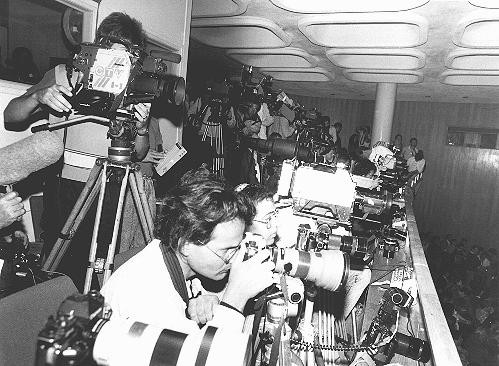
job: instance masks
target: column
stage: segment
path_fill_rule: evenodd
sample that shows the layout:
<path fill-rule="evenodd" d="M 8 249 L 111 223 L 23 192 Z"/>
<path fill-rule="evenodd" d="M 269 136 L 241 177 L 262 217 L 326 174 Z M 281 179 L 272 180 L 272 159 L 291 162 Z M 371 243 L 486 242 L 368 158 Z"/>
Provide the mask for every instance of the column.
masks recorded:
<path fill-rule="evenodd" d="M 378 83 L 377 85 L 374 115 L 371 138 L 372 144 L 374 144 L 379 141 L 390 142 L 393 118 L 394 110 L 396 99 L 396 95 L 397 83 Z"/>

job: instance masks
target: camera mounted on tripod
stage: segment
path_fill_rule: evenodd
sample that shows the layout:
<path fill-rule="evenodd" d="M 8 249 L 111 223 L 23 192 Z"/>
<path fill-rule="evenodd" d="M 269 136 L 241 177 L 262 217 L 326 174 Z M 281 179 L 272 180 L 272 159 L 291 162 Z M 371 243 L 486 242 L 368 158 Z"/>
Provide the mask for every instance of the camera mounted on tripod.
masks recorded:
<path fill-rule="evenodd" d="M 178 63 L 181 57 L 177 54 L 154 51 L 148 54 L 140 47 L 114 37 L 108 37 L 96 43 L 82 43 L 79 49 L 66 69 L 70 83 L 76 78 L 76 82 L 72 86 L 74 95 L 70 100 L 75 112 L 85 116 L 94 116 L 109 119 L 109 127 L 108 136 L 112 141 L 109 153 L 110 158 L 114 157 L 119 161 L 130 159 L 132 143 L 137 133 L 135 124 L 136 120 L 133 109 L 133 105 L 139 103 L 150 103 L 154 101 L 179 105 L 185 100 L 185 82 L 183 78 L 169 74 L 167 61 Z M 123 48 L 113 48 L 112 44 L 123 44 Z"/>

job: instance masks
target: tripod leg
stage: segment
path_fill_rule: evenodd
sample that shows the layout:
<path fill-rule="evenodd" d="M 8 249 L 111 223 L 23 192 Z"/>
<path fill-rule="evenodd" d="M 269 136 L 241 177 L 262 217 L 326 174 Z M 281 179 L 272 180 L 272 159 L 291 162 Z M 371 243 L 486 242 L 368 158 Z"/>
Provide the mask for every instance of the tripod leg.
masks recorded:
<path fill-rule="evenodd" d="M 111 275 L 113 267 L 114 260 L 114 256 L 116 249 L 116 245 L 122 214 L 124 203 L 124 198 L 130 175 L 130 166 L 127 165 L 125 175 L 122 181 L 119 197 L 115 220 L 113 229 L 112 240 L 109 246 L 106 260 L 104 270 L 104 275 L 103 284 L 108 280 Z"/>
<path fill-rule="evenodd" d="M 95 266 L 95 259 L 98 245 L 97 241 L 99 228 L 104 200 L 106 188 L 107 172 L 107 162 L 104 162 L 103 171 L 101 175 L 100 190 L 93 230 L 90 249 L 89 252 L 89 257 L 84 286 L 84 293 L 86 293 L 90 290 L 92 279 L 93 274 Z"/>
<path fill-rule="evenodd" d="M 52 271 L 56 269 L 70 244 L 73 234 L 78 228 L 83 218 L 86 214 L 97 194 L 99 189 L 99 185 L 94 183 L 99 180 L 99 178 L 102 174 L 102 166 L 96 163 L 91 171 L 88 179 L 76 203 L 64 225 L 59 238 L 56 242 L 45 262 L 42 269 L 45 271 Z"/>
<path fill-rule="evenodd" d="M 142 173 L 139 171 L 135 171 L 130 177 L 130 183 L 132 195 L 134 199 L 135 204 L 147 244 L 153 239 L 154 225 L 152 216 L 147 197 L 144 191 L 144 183 Z"/>

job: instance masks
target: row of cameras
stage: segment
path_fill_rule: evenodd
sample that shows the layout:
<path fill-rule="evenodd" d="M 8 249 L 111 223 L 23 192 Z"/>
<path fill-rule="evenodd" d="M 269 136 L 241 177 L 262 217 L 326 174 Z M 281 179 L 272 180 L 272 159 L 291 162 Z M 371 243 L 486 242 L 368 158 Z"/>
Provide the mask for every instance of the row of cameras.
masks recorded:
<path fill-rule="evenodd" d="M 248 334 L 207 326 L 197 333 L 185 334 L 174 327 L 167 329 L 141 323 L 111 318 L 112 311 L 104 302 L 104 298 L 95 290 L 85 295 L 75 294 L 66 299 L 61 305 L 56 317 L 50 317 L 46 325 L 39 334 L 37 347 L 36 366 L 84 365 L 93 359 L 97 364 L 112 366 L 166 364 L 192 366 L 203 358 L 206 366 L 223 364 L 238 365 L 248 365 L 251 357 L 251 344 Z M 333 249 L 319 251 L 290 248 L 273 248 L 271 258 L 275 265 L 275 271 L 308 281 L 323 289 L 334 291 L 342 287 L 348 278 L 349 270 L 349 255 L 341 250 Z M 428 346 L 424 341 L 397 333 L 388 347 L 383 348 L 384 352 L 397 353 L 425 362 L 428 355 Z M 276 329 L 282 316 L 279 312 L 283 309 L 281 297 L 268 301 L 265 331 Z M 265 243 L 256 235 L 247 235 L 244 241 L 247 259 L 257 253 Z M 303 300 L 304 289 L 302 281 L 289 281 L 289 300 L 292 305 Z M 410 305 L 409 296 L 403 290 L 395 289 L 389 293 L 393 306 L 406 307 Z M 342 249 L 347 241 L 343 238 L 333 237 L 329 241 L 333 246 L 338 245 Z M 372 338 L 378 328 L 377 323 L 370 328 Z M 311 245 L 310 239 L 298 245 Z M 423 346 L 425 352 L 423 358 L 420 353 Z M 287 313 L 286 316 L 296 316 L 296 313 Z"/>
<path fill-rule="evenodd" d="M 50 317 L 45 327 L 38 335 L 36 366 L 82 365 L 92 359 L 100 365 L 148 365 L 149 360 L 158 358 L 156 345 L 161 344 L 177 348 L 173 353 L 178 359 L 174 363 L 170 358 L 166 364 L 193 365 L 204 347 L 203 342 L 210 327 L 205 327 L 202 332 L 194 334 L 183 334 L 174 328 L 165 331 L 154 326 L 111 318 L 111 310 L 104 303 L 104 299 L 97 291 L 92 291 L 86 295 L 74 294 L 62 303 L 56 317 Z M 319 287 L 333 291 L 345 285 L 349 272 L 349 255 L 339 250 L 308 251 L 291 248 L 271 248 L 271 260 L 275 262 L 275 272 L 283 273 L 314 283 Z M 227 364 L 234 365 L 248 365 L 250 345 L 248 334 L 236 333 L 222 329 L 212 330 L 216 333 L 210 335 L 212 342 L 208 345 L 209 355 L 205 365 L 214 365 Z M 247 234 L 244 243 L 246 250 L 246 259 L 252 256 L 265 245 L 265 241 L 257 235 Z M 303 299 L 303 283 L 299 281 L 290 281 L 290 302 L 296 304 Z"/>

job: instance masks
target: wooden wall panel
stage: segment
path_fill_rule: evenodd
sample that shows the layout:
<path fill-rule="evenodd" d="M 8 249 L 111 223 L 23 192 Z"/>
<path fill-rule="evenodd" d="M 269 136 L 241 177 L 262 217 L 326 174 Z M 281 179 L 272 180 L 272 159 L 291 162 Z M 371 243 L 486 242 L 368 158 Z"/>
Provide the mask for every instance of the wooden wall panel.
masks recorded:
<path fill-rule="evenodd" d="M 422 186 L 414 205 L 419 228 L 421 232 L 431 232 L 439 235 L 452 234 L 457 238 L 467 238 L 470 243 L 475 243 L 485 246 L 499 247 L 499 150 L 479 149 L 447 146 L 446 142 L 447 126 L 499 128 L 499 105 L 408 102 L 396 102 L 392 132 L 392 136 L 399 133 L 403 135 L 404 145 L 408 144 L 410 137 L 418 138 L 418 145 L 424 152 L 427 165 Z M 345 147 L 349 138 L 357 126 L 371 124 L 375 104 L 371 101 L 354 101 L 307 97 L 294 97 L 308 108 L 315 107 L 324 114 L 332 116 L 343 123 L 342 142 Z"/>

